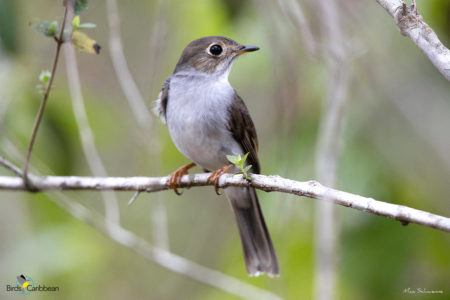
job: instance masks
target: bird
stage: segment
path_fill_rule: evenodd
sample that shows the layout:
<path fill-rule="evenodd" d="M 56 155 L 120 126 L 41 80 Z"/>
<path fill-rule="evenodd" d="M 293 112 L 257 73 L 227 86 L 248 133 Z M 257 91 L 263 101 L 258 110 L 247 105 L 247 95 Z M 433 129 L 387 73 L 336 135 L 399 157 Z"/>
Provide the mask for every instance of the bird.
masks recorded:
<path fill-rule="evenodd" d="M 236 58 L 245 53 L 257 51 L 259 47 L 240 44 L 229 38 L 218 36 L 207 36 L 192 41 L 184 48 L 172 74 L 164 82 L 154 110 L 167 125 L 171 137 L 178 150 L 192 162 L 170 174 L 169 185 L 179 195 L 178 189 L 182 176 L 188 174 L 188 170 L 197 165 L 205 171 L 212 172 L 207 181 L 214 183 L 217 194 L 219 177 L 228 172 L 236 171 L 236 167 L 227 160 L 227 155 L 242 156 L 248 153 L 246 165 L 251 165 L 251 173 L 260 174 L 260 165 L 258 157 L 258 142 L 256 130 L 245 103 L 230 84 L 228 79 L 231 68 Z M 247 273 L 251 276 L 266 274 L 271 277 L 279 276 L 279 266 L 275 250 L 266 225 L 255 189 L 251 187 L 226 187 L 224 190 L 234 213 L 240 236 Z"/>
<path fill-rule="evenodd" d="M 28 280 L 23 274 L 21 275 L 16 277 L 17 279 L 17 281 L 20 285 L 22 289 L 22 292 L 25 292 L 25 289 L 29 286 L 30 282 L 29 278 Z"/>

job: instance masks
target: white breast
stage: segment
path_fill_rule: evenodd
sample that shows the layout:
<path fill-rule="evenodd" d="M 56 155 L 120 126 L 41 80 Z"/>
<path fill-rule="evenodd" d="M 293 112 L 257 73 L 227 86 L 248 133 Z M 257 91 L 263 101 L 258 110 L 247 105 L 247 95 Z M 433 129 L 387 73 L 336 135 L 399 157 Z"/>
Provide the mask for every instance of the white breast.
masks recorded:
<path fill-rule="evenodd" d="M 169 131 L 174 142 L 181 153 L 203 168 L 213 170 L 227 164 L 226 155 L 233 155 L 242 154 L 241 147 L 235 141 L 228 129 L 229 109 L 233 100 L 234 91 L 228 81 L 227 74 L 220 78 L 214 77 L 208 74 L 191 72 L 173 75 L 170 80 L 170 85 L 166 116 Z"/>

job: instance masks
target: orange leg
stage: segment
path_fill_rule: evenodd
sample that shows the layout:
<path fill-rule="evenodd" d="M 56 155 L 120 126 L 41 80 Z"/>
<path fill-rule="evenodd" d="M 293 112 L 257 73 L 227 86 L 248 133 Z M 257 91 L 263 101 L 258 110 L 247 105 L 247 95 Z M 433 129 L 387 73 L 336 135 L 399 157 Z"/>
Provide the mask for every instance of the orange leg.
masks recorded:
<path fill-rule="evenodd" d="M 178 192 L 177 185 L 178 187 L 181 183 L 182 176 L 188 174 L 188 170 L 196 165 L 195 163 L 192 163 L 181 167 L 174 172 L 170 175 L 169 183 L 169 187 L 172 188 L 177 195 L 181 195 L 183 193 Z"/>
<path fill-rule="evenodd" d="M 232 167 L 233 167 L 233 164 L 229 164 L 231 165 L 226 165 L 212 172 L 210 176 L 208 177 L 207 182 L 210 183 L 214 183 L 214 188 L 217 195 L 222 195 L 219 193 L 219 189 L 218 185 L 220 177 L 224 174 Z"/>

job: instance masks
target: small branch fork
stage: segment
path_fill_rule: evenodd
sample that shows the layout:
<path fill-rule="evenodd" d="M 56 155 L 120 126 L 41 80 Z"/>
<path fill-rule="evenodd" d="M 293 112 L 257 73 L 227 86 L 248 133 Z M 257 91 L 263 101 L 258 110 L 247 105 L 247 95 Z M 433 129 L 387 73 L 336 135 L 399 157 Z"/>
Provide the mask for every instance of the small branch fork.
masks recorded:
<path fill-rule="evenodd" d="M 331 202 L 335 204 L 394 219 L 400 221 L 403 225 L 413 223 L 447 232 L 450 232 L 450 218 L 444 217 L 408 207 L 384 202 L 326 187 L 315 181 L 309 181 L 301 182 L 283 178 L 279 176 L 271 175 L 270 176 L 253 174 L 251 183 L 239 175 L 224 174 L 219 178 L 218 187 L 223 188 L 230 186 L 250 186 L 267 192 L 274 191 L 292 194 Z M 63 190 L 93 190 L 102 191 L 107 190 L 156 192 L 170 189 L 170 176 L 164 177 L 90 177 L 68 176 L 50 176 L 40 177 L 29 175 L 29 179 L 36 191 Z M 22 177 L 0 176 L 0 190 L 30 191 L 29 190 Z M 210 173 L 186 175 L 182 177 L 180 183 L 181 188 L 212 185 L 208 180 Z M 0 164 L 17 174 L 18 169 L 4 159 L 0 157 Z"/>
<path fill-rule="evenodd" d="M 35 122 L 29 144 L 25 163 L 23 171 L 23 179 L 27 189 L 34 190 L 34 187 L 30 183 L 28 179 L 28 173 L 31 155 L 35 142 L 37 134 L 43 115 L 44 111 L 50 92 L 54 79 L 59 58 L 59 56 L 62 44 L 65 42 L 64 35 L 64 30 L 66 26 L 68 11 L 68 5 L 69 4 L 65 3 L 65 11 L 64 16 L 59 35 L 59 37 L 54 37 L 57 45 L 50 79 L 42 99 L 41 103 Z"/>

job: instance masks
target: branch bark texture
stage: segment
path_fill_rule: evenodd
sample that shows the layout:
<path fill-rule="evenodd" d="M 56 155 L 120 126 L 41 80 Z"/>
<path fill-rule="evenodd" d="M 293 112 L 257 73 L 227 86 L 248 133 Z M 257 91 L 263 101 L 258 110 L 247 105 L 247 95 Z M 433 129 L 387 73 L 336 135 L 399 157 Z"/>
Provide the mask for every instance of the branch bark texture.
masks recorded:
<path fill-rule="evenodd" d="M 401 0 L 376 0 L 393 18 L 402 35 L 406 36 L 412 40 L 416 45 L 428 58 L 444 77 L 450 82 L 450 50 L 443 45 L 435 33 L 428 24 L 425 23 L 421 16 L 417 12 L 417 8 L 413 5 L 409 7 Z"/>
<path fill-rule="evenodd" d="M 223 188 L 229 186 L 251 186 L 267 192 L 275 191 L 328 201 L 343 206 L 398 220 L 404 224 L 413 223 L 441 230 L 450 233 L 450 218 L 437 215 L 405 206 L 388 203 L 327 187 L 316 181 L 296 181 L 273 175 L 268 176 L 253 174 L 251 183 L 247 181 L 240 175 L 225 174 L 220 177 L 219 187 Z M 30 175 L 29 179 L 35 188 L 41 191 L 56 190 L 98 190 L 137 191 L 156 192 L 170 189 L 168 185 L 169 177 L 105 177 L 51 176 L 39 177 Z M 0 190 L 28 191 L 22 178 L 7 176 L 0 176 Z M 181 187 L 206 186 L 212 184 L 207 182 L 210 173 L 184 175 L 181 182 Z"/>

